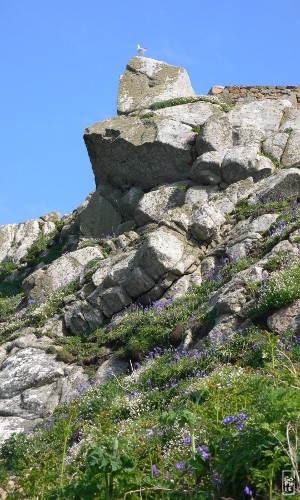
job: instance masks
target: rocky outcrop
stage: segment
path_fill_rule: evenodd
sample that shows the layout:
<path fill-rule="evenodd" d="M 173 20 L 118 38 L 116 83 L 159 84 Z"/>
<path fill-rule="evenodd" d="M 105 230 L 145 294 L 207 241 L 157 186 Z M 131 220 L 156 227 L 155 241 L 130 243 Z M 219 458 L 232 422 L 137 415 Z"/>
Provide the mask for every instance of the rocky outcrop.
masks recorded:
<path fill-rule="evenodd" d="M 20 333 L 20 337 L 13 341 L 2 344 L 0 351 L 0 445 L 13 432 L 31 428 L 44 417 L 50 417 L 55 407 L 60 403 L 66 402 L 74 394 L 81 384 L 87 384 L 88 378 L 81 368 L 74 365 L 69 366 L 62 362 L 56 361 L 54 355 L 47 354 L 47 350 L 52 342 L 47 337 L 39 339 L 28 330 Z"/>
<path fill-rule="evenodd" d="M 184 69 L 176 66 L 172 66 L 162 61 L 158 61 L 148 58 L 137 56 L 130 60 L 127 65 L 125 73 L 120 82 L 118 95 L 117 108 L 118 114 L 128 114 L 134 111 L 146 108 L 152 103 L 178 97 L 194 96 L 195 93 L 192 88 L 189 77 Z"/>
<path fill-rule="evenodd" d="M 86 128 L 84 138 L 95 176 L 96 188 L 78 208 L 63 218 L 57 213 L 48 214 L 35 221 L 0 227 L 0 261 L 7 257 L 20 266 L 16 273 L 5 277 L 5 287 L 22 276 L 25 299 L 18 302 L 15 314 L 0 316 L 0 340 L 0 440 L 4 440 L 11 432 L 30 428 L 42 418 L 50 415 L 56 405 L 66 400 L 87 377 L 83 369 L 74 362 L 68 365 L 60 353 L 65 334 L 91 339 L 106 336 L 137 303 L 147 306 L 154 301 L 165 303 L 188 293 L 191 287 L 211 282 L 213 291 L 207 292 L 205 310 L 211 320 L 204 324 L 201 335 L 232 334 L 234 329 L 251 324 L 249 312 L 256 304 L 253 290 L 273 272 L 283 255 L 298 259 L 299 229 L 296 222 L 286 233 L 280 210 L 273 206 L 269 213 L 265 202 L 293 196 L 296 204 L 300 191 L 299 153 L 300 115 L 290 101 L 270 99 L 253 102 L 241 102 L 231 109 L 217 100 L 194 95 L 186 71 L 158 61 L 137 57 L 130 61 L 120 83 L 118 99 L 118 116 Z M 109 373 L 118 374 L 127 367 L 127 361 L 112 352 L 112 346 L 104 340 L 103 356 L 95 361 L 88 359 L 89 367 L 93 364 L 96 378 L 102 382 Z M 56 235 L 55 244 L 60 243 L 60 250 L 47 265 L 40 257 L 30 267 L 20 261 L 35 241 L 43 236 L 50 239 L 49 252 L 53 250 L 52 232 L 62 225 L 61 233 Z M 278 333 L 286 329 L 298 335 L 299 305 L 297 301 L 265 318 L 269 328 Z M 267 253 L 261 243 L 277 231 L 284 236 Z M 160 109 L 149 112 L 149 105 L 162 100 L 170 100 Z M 286 214 L 292 218 L 295 214 L 292 205 Z M 190 331 L 188 343 L 198 341 Z M 175 99 L 192 96 L 189 102 Z M 76 287 L 65 287 L 75 279 Z"/>
<path fill-rule="evenodd" d="M 87 247 L 62 256 L 49 265 L 47 268 L 40 269 L 34 272 L 27 278 L 23 282 L 23 288 L 27 299 L 44 299 L 51 293 L 70 282 L 70 281 L 78 279 L 84 272 L 86 264 L 93 259 L 97 258 L 99 259 L 103 258 L 102 252 L 97 247 Z"/>
<path fill-rule="evenodd" d="M 98 187 L 104 180 L 117 187 L 126 187 L 138 186 L 144 189 L 149 189 L 164 183 L 170 183 L 186 179 L 192 162 L 192 151 L 187 139 L 191 131 L 190 126 L 173 120 L 167 117 L 160 117 L 156 116 L 143 120 L 137 117 L 122 117 L 113 118 L 101 123 L 97 123 L 86 129 L 84 138 L 94 172 L 96 184 Z"/>
<path fill-rule="evenodd" d="M 288 306 L 283 308 L 276 312 L 268 318 L 268 325 L 271 330 L 277 333 L 288 331 L 296 335 L 300 335 L 300 300 L 297 300 L 296 302 Z"/>
<path fill-rule="evenodd" d="M 6 259 L 18 264 L 27 253 L 30 248 L 35 241 L 42 237 L 47 237 L 56 231 L 55 221 L 61 221 L 62 217 L 58 212 L 51 212 L 51 213 L 41 217 L 40 219 L 34 220 L 29 220 L 20 224 L 9 224 L 0 226 L 0 262 Z"/>

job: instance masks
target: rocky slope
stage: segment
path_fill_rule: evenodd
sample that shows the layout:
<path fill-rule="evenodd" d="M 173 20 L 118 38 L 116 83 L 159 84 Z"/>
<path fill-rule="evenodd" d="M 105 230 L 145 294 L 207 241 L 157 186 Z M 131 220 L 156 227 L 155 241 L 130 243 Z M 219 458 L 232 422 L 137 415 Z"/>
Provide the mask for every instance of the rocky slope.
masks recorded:
<path fill-rule="evenodd" d="M 297 264 L 299 258 L 300 134 L 300 112 L 286 99 L 242 100 L 232 107 L 223 104 L 214 96 L 196 96 L 185 70 L 143 57 L 135 57 L 129 63 L 120 84 L 118 99 L 118 116 L 85 129 L 84 138 L 95 176 L 96 189 L 76 211 L 64 217 L 55 212 L 19 225 L 13 224 L 0 227 L 0 341 L 0 443 L 13 432 L 30 429 L 43 418 L 50 416 L 57 405 L 67 401 L 90 379 L 103 380 L 107 373 L 119 373 L 127 369 L 131 362 L 144 356 L 130 351 L 124 358 L 111 340 L 111 332 L 137 303 L 146 306 L 154 302 L 183 297 L 190 289 L 206 282 L 213 284 L 205 301 L 205 316 L 214 320 L 191 323 L 180 332 L 179 341 L 188 333 L 186 345 L 198 346 L 204 337 L 225 334 L 255 323 L 255 314 L 249 314 L 257 305 L 257 289 L 287 257 Z M 300 333 L 300 294 L 295 294 L 289 304 L 277 310 L 266 310 L 264 321 L 270 330 Z M 101 331 L 101 340 L 93 343 L 91 332 Z M 79 338 L 88 339 L 83 347 Z"/>

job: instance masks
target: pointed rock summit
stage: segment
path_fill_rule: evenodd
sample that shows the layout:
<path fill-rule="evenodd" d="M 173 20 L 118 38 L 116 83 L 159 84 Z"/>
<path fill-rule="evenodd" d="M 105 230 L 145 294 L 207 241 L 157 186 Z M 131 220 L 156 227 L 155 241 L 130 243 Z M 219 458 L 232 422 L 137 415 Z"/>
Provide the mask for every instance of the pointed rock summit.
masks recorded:
<path fill-rule="evenodd" d="M 148 108 L 150 104 L 160 101 L 180 97 L 194 96 L 195 93 L 191 85 L 190 79 L 185 69 L 149 58 L 137 56 L 133 58 L 128 62 L 124 76 L 120 82 L 118 94 L 117 111 L 119 115 L 126 114 L 142 109 Z"/>

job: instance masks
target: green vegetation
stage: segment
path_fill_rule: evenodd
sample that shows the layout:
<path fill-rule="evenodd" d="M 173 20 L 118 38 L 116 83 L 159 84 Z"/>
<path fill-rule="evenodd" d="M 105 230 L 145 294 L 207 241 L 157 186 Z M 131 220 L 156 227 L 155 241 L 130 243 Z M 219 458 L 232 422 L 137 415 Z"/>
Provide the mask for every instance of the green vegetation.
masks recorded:
<path fill-rule="evenodd" d="M 286 439 L 287 433 L 294 450 L 298 453 L 296 430 L 300 402 L 299 369 L 298 363 L 300 352 L 299 343 L 289 334 L 275 335 L 253 327 L 226 338 L 213 339 L 198 350 L 180 352 L 173 348 L 166 349 L 154 348 L 139 370 L 137 363 L 132 376 L 113 377 L 103 384 L 80 387 L 77 396 L 69 403 L 55 410 L 54 415 L 37 426 L 32 433 L 15 435 L 8 439 L 2 449 L 0 475 L 5 486 L 8 471 L 16 475 L 17 489 L 9 498 L 80 499 L 139 499 L 141 494 L 144 499 L 203 499 L 229 497 L 238 500 L 245 498 L 245 490 L 265 498 L 272 491 L 272 498 L 281 498 L 281 471 L 293 469 L 290 452 Z"/>
<path fill-rule="evenodd" d="M 54 241 L 54 237 L 56 236 L 58 230 L 56 229 L 50 234 L 46 237 L 41 236 L 39 239 L 35 240 L 25 256 L 20 260 L 21 264 L 25 264 L 29 267 L 35 267 L 41 262 L 48 264 L 57 259 L 61 255 L 62 249 L 62 245 Z M 57 227 L 61 228 L 61 222 L 57 220 Z"/>
<path fill-rule="evenodd" d="M 62 299 L 66 296 L 76 292 L 80 289 L 79 279 L 75 279 L 63 285 L 47 297 L 46 300 L 39 299 L 39 300 L 30 299 L 25 310 L 23 312 L 16 320 L 14 316 L 15 309 L 24 295 L 22 291 L 16 297 L 0 299 L 0 311 L 1 317 L 4 317 L 6 322 L 5 328 L 2 329 L 0 336 L 0 344 L 9 340 L 11 340 L 15 331 L 26 326 L 35 326 L 39 327 L 43 326 L 50 317 L 59 312 L 63 304 Z"/>
<path fill-rule="evenodd" d="M 155 116 L 156 114 L 153 112 L 150 112 L 140 115 L 140 119 L 149 119 Z"/>
<path fill-rule="evenodd" d="M 102 240 L 96 239 L 88 239 L 80 242 L 78 246 L 78 249 L 80 249 L 88 247 L 95 247 L 100 245 L 100 241 Z"/>
<path fill-rule="evenodd" d="M 149 109 L 154 110 L 180 105 L 203 101 L 204 102 L 209 102 L 213 104 L 219 104 L 215 101 L 217 100 L 212 99 L 208 96 L 193 96 L 189 97 L 180 97 L 154 103 L 149 106 Z M 226 105 L 221 105 L 222 109 Z"/>
<path fill-rule="evenodd" d="M 7 277 L 9 277 L 12 272 L 18 268 L 18 265 L 14 263 L 10 260 L 8 259 L 4 259 L 0 264 L 0 282 L 4 281 Z"/>
<path fill-rule="evenodd" d="M 192 132 L 197 133 L 197 134 L 200 133 L 201 127 L 198 123 L 197 126 L 196 124 L 193 128 L 192 126 Z"/>
<path fill-rule="evenodd" d="M 268 154 L 261 152 L 260 151 L 259 155 L 267 158 L 272 161 L 272 162 L 276 169 L 282 169 L 289 168 L 282 164 L 272 156 Z"/>
<path fill-rule="evenodd" d="M 223 103 L 220 105 L 223 111 L 227 113 L 228 112 L 232 109 L 233 109 L 234 105 L 233 103 Z"/>
<path fill-rule="evenodd" d="M 255 315 L 263 315 L 274 311 L 288 305 L 296 300 L 300 297 L 300 258 L 289 258 L 284 267 L 271 274 L 269 278 L 262 284 L 257 305 L 254 311 Z"/>
<path fill-rule="evenodd" d="M 293 128 L 287 128 L 283 131 L 289 135 L 291 135 L 292 131 L 293 133 Z"/>

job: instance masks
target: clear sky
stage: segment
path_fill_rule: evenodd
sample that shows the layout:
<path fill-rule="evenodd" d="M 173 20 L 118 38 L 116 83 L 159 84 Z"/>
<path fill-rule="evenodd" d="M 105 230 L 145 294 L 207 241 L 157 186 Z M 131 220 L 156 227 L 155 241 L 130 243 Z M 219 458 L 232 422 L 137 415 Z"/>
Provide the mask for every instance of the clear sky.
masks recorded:
<path fill-rule="evenodd" d="M 119 76 L 125 69 L 127 63 L 136 53 L 136 43 L 148 48 L 146 56 L 187 68 L 195 92 L 206 95 L 212 85 L 264 85 L 300 85 L 300 0 L 171 0 L 0 0 L 0 168 L 1 172 L 0 225 L 38 217 L 52 210 L 68 213 L 78 206 L 94 187 L 93 173 L 82 137 L 85 127 L 115 115 Z"/>

